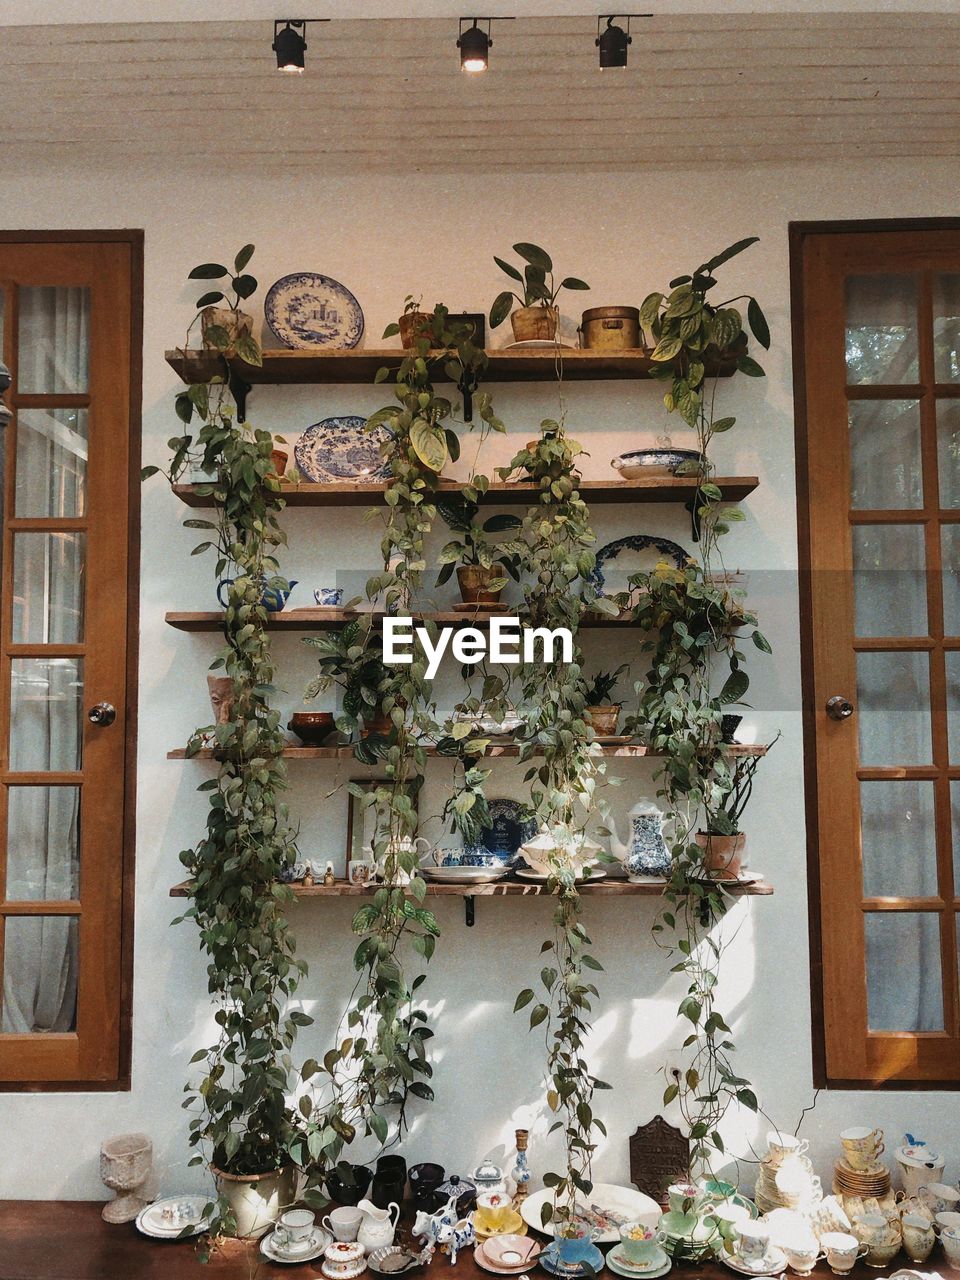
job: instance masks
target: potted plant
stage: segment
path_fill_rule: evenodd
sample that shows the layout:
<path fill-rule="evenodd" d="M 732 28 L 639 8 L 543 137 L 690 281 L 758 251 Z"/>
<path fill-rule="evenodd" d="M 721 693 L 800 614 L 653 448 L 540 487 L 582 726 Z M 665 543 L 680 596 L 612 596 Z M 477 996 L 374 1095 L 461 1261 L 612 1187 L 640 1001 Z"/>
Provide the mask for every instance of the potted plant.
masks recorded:
<path fill-rule="evenodd" d="M 438 585 L 443 585 L 451 578 L 455 565 L 462 599 L 466 603 L 492 604 L 498 602 L 507 580 L 503 572 L 519 582 L 520 546 L 517 542 L 489 543 L 484 535 L 520 529 L 522 522 L 518 516 L 507 514 L 494 515 L 478 523 L 479 506 L 462 495 L 437 497 L 436 504 L 437 511 L 452 531 L 463 536 L 447 543 L 437 557 L 442 566 L 438 578 Z"/>
<path fill-rule="evenodd" d="M 240 304 L 257 290 L 258 280 L 244 271 L 254 252 L 254 245 L 248 243 L 236 254 L 232 270 L 219 263 L 203 263 L 191 269 L 188 279 L 215 281 L 229 279 L 230 297 L 222 291 L 227 285 L 203 294 L 196 302 L 200 322 L 203 347 L 218 350 L 229 356 L 236 354 L 248 363 L 260 364 L 262 360 L 260 345 L 253 333 L 254 319 L 240 309 Z"/>
<path fill-rule="evenodd" d="M 421 335 L 432 326 L 432 314 L 421 310 L 422 296 L 415 299 L 411 294 L 405 298 L 403 312 L 396 323 L 389 324 L 384 330 L 383 337 L 385 339 L 399 334 L 403 349 L 414 349 Z"/>
<path fill-rule="evenodd" d="M 489 321 L 492 329 L 496 328 L 510 315 L 515 341 L 552 340 L 556 337 L 559 315 L 556 299 L 561 289 L 588 290 L 590 286 L 576 277 L 565 277 L 555 284 L 551 257 L 537 245 L 522 242 L 514 245 L 513 249 L 526 263 L 522 271 L 495 255 L 494 260 L 507 276 L 522 285 L 523 297 L 512 290 L 502 291 L 494 301 L 490 311 Z M 510 313 L 514 302 L 520 303 L 518 309 Z"/>
<path fill-rule="evenodd" d="M 725 878 L 737 876 L 741 869 L 746 838 L 740 827 L 740 821 L 751 796 L 755 775 L 763 757 L 759 756 L 736 757 L 729 775 L 729 789 L 725 789 L 719 808 L 706 813 L 706 830 L 699 830 L 695 836 L 696 844 L 704 851 L 703 866 L 708 873 Z"/>
<path fill-rule="evenodd" d="M 388 735 L 393 721 L 383 712 L 382 701 L 385 686 L 391 676 L 382 658 L 382 638 L 369 626 L 373 616 L 368 615 L 346 625 L 342 630 L 304 638 L 304 642 L 319 651 L 320 674 L 308 686 L 304 696 L 309 700 L 335 686 L 342 690 L 342 713 L 336 720 L 337 729 L 352 738 L 357 732 L 364 738 L 373 733 Z"/>
<path fill-rule="evenodd" d="M 628 664 L 622 664 L 612 672 L 598 672 L 586 686 L 584 713 L 596 736 L 614 736 L 617 730 L 617 726 L 622 700 L 615 702 L 611 700 L 611 695 L 620 675 L 628 670 Z"/>

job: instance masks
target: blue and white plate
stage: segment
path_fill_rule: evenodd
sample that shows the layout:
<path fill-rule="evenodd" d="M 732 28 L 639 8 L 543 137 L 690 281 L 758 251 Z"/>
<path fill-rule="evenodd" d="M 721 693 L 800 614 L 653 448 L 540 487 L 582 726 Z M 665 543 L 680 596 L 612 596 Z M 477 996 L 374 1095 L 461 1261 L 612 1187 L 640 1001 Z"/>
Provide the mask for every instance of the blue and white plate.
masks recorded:
<path fill-rule="evenodd" d="M 526 804 L 510 799 L 493 799 L 488 801 L 491 823 L 490 827 L 482 829 L 477 843 L 465 846 L 459 863 L 466 866 L 509 865 L 517 858 L 521 845 L 535 836 L 539 825 Z"/>
<path fill-rule="evenodd" d="M 362 482 L 382 481 L 390 477 L 390 471 L 379 450 L 379 445 L 389 438 L 389 431 L 381 426 L 369 431 L 365 430 L 366 418 L 354 415 L 329 417 L 307 428 L 295 446 L 295 461 L 304 478 L 313 483 Z"/>
<path fill-rule="evenodd" d="M 268 325 L 280 343 L 289 348 L 302 349 L 319 347 L 356 348 L 365 332 L 363 312 L 356 298 L 344 285 L 320 273 L 302 272 L 285 276 L 272 285 L 265 298 L 265 315 Z"/>
<path fill-rule="evenodd" d="M 629 578 L 639 572 L 650 572 L 661 559 L 668 561 L 682 569 L 690 556 L 684 549 L 670 540 L 650 535 L 638 534 L 620 538 L 606 545 L 597 553 L 595 566 L 589 580 L 599 596 L 610 597 L 630 591 Z"/>

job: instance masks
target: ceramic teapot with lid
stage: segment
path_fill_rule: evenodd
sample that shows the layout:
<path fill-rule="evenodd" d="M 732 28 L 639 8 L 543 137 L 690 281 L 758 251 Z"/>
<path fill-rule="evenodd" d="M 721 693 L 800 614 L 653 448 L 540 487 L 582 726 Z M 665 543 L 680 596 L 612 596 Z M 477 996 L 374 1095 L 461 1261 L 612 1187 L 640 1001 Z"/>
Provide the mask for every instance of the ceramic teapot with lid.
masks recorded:
<path fill-rule="evenodd" d="M 631 808 L 627 816 L 630 822 L 630 836 L 626 843 L 620 839 L 613 821 L 608 819 L 608 825 L 611 831 L 609 840 L 610 852 L 620 859 L 629 877 L 666 876 L 671 871 L 670 855 L 663 836 L 664 814 L 653 801 L 641 800 Z"/>

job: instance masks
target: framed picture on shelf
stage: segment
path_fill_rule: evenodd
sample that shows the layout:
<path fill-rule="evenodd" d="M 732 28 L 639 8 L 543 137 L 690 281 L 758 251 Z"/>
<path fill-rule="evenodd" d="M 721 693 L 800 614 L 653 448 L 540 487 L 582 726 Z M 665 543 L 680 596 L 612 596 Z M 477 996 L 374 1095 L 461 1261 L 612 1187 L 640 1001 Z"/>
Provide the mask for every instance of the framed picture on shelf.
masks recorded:
<path fill-rule="evenodd" d="M 372 805 L 364 807 L 359 796 L 349 789 L 347 793 L 348 803 L 346 849 L 346 879 L 352 883 L 365 883 L 372 878 L 372 869 L 364 870 L 370 865 L 363 852 L 372 846 L 376 833 L 376 807 Z M 390 780 L 386 778 L 367 778 L 349 779 L 349 785 L 369 794 L 381 786 L 389 785 Z M 358 866 L 352 873 L 351 868 L 355 862 Z"/>

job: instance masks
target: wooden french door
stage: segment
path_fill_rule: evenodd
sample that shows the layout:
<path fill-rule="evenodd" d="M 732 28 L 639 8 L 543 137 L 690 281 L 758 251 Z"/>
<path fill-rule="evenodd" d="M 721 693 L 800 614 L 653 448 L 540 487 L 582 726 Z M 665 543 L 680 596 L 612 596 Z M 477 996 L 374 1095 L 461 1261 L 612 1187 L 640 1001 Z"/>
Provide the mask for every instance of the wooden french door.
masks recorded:
<path fill-rule="evenodd" d="M 804 649 L 804 691 L 813 921 L 823 1038 L 819 1083 L 960 1082 L 960 1006 L 958 1002 L 958 937 L 960 874 L 960 223 L 900 227 L 803 225 L 792 228 Z"/>
<path fill-rule="evenodd" d="M 136 635 L 136 498 L 130 470 L 140 462 L 131 381 L 139 319 L 134 305 L 141 253 L 138 233 L 20 235 L 0 233 L 0 351 L 13 379 L 5 399 L 13 416 L 2 432 L 2 559 L 0 575 L 0 1082 L 4 1088 L 80 1085 L 120 1086 L 126 1073 L 130 879 L 125 880 L 124 843 L 132 837 L 132 786 L 135 698 L 129 637 Z"/>

